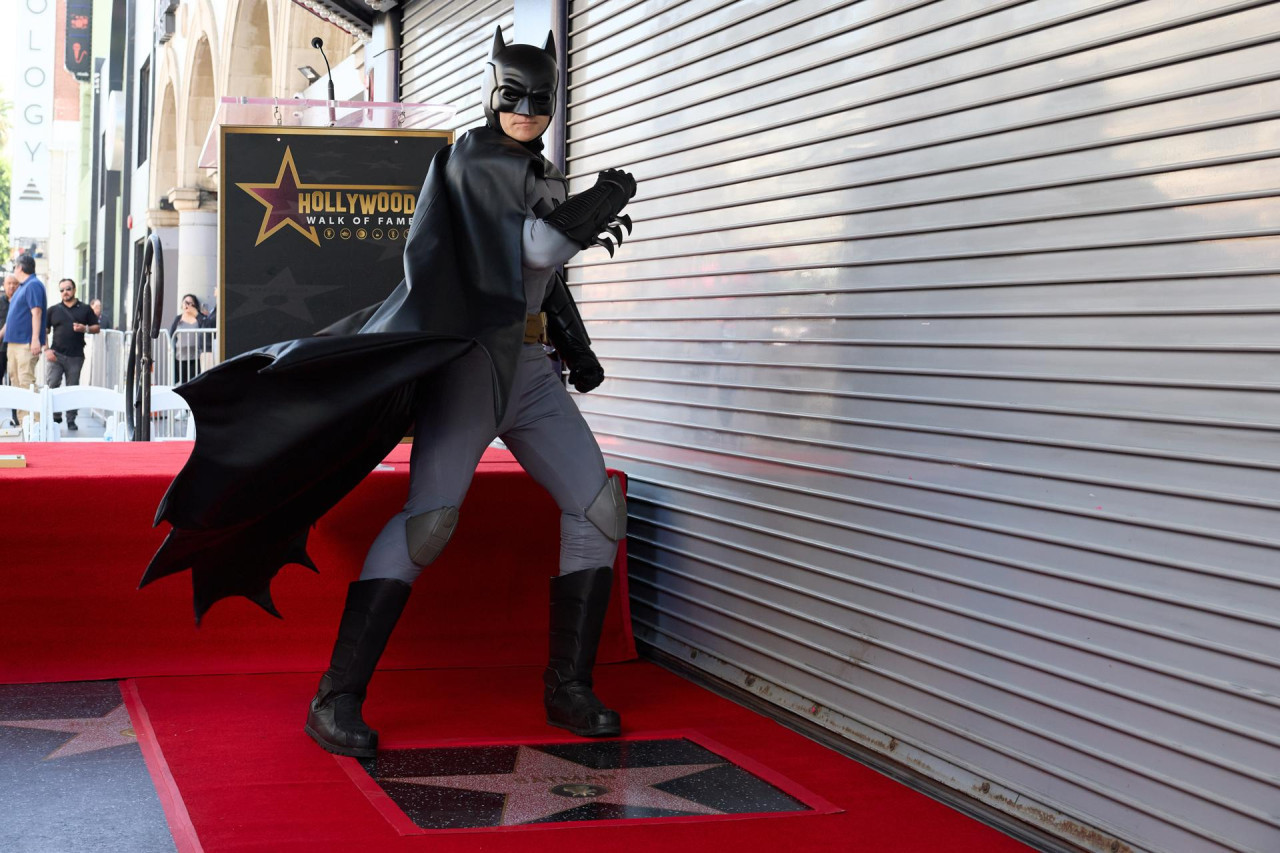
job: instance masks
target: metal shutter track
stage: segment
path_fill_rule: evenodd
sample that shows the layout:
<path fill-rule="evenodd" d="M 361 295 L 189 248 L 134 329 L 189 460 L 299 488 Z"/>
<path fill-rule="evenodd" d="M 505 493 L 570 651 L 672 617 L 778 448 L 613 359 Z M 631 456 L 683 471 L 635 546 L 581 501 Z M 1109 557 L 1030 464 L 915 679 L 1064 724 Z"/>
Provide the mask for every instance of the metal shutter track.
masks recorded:
<path fill-rule="evenodd" d="M 1280 560 L 1280 70 L 1280 2 L 1094 0 L 595 1 L 570 6 L 568 163 L 575 192 L 606 167 L 632 168 L 641 185 L 630 211 L 637 229 L 613 260 L 590 251 L 568 273 L 610 381 L 578 400 L 610 461 L 631 475 L 633 608 L 641 638 L 745 685 L 984 800 L 1095 850 L 1280 851 Z"/>

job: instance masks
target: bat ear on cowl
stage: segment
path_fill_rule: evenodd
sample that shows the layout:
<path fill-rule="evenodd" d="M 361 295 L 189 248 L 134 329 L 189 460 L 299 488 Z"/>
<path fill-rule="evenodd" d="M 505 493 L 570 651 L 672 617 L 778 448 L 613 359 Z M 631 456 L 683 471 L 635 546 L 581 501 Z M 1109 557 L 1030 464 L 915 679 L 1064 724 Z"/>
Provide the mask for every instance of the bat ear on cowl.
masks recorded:
<path fill-rule="evenodd" d="M 549 54 L 552 58 L 556 58 L 556 46 L 553 32 L 549 31 L 546 41 L 543 47 L 544 51 Z"/>
<path fill-rule="evenodd" d="M 502 33 L 500 24 L 496 29 L 494 39 L 491 48 L 490 58 L 494 57 L 500 52 L 505 49 L 506 45 Z"/>

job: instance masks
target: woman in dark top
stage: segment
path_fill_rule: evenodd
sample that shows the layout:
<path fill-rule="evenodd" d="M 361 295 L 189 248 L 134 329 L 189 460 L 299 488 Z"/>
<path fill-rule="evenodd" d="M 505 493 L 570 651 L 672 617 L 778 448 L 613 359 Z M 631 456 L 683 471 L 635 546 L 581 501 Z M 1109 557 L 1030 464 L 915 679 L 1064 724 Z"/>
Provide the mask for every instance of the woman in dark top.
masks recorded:
<path fill-rule="evenodd" d="M 193 294 L 188 293 L 183 296 L 181 302 L 181 312 L 174 319 L 169 330 L 173 347 L 174 369 L 173 386 L 193 379 L 197 373 L 200 340 L 198 336 L 191 334 L 176 334 L 181 330 L 191 330 L 203 328 L 203 316 L 199 299 Z"/>

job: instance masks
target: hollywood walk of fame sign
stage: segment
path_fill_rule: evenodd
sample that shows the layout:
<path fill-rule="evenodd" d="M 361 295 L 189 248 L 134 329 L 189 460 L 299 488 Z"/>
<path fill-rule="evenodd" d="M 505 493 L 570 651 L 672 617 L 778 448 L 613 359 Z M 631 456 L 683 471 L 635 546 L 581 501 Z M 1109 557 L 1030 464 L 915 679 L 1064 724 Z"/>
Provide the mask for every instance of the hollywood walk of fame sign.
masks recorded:
<path fill-rule="evenodd" d="M 221 129 L 219 216 L 219 341 L 224 358 L 279 341 L 303 337 L 385 298 L 403 277 L 402 253 L 421 186 L 434 153 L 453 139 L 448 131 L 240 126 L 224 125 Z"/>

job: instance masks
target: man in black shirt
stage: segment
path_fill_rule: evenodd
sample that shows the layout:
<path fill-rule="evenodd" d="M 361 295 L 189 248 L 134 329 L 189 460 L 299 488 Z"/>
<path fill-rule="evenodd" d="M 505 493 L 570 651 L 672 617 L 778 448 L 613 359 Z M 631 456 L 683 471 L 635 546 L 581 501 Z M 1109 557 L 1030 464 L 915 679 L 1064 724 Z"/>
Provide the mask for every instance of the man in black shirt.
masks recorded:
<path fill-rule="evenodd" d="M 44 350 L 48 364 L 46 385 L 52 389 L 60 386 L 65 375 L 68 387 L 78 385 L 84 361 L 85 333 L 96 334 L 100 331 L 98 317 L 91 308 L 78 300 L 75 295 L 76 285 L 71 279 L 63 278 L 58 286 L 62 301 L 47 310 L 47 322 L 50 333 L 49 344 Z M 67 430 L 77 430 L 76 419 L 79 410 L 72 409 L 67 411 Z M 56 414 L 55 421 L 61 420 Z"/>

